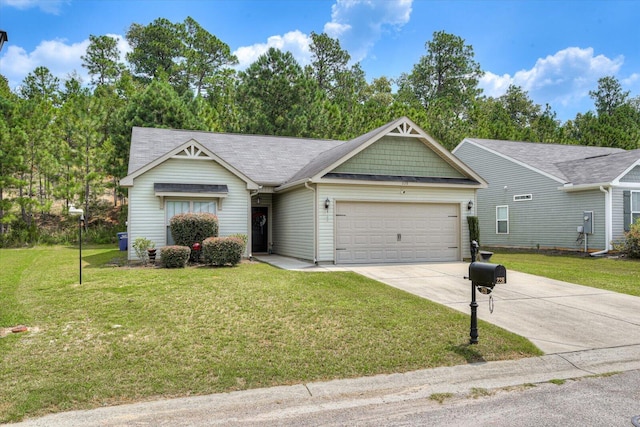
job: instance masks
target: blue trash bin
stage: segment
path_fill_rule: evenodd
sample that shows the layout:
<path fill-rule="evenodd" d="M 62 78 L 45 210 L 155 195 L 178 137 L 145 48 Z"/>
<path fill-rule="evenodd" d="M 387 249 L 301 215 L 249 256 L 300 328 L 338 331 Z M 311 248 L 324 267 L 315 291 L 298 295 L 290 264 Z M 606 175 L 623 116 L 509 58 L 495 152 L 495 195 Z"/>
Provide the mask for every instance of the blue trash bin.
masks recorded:
<path fill-rule="evenodd" d="M 128 246 L 128 233 L 126 232 L 121 232 L 117 234 L 119 245 L 119 250 L 122 251 L 126 251 Z"/>

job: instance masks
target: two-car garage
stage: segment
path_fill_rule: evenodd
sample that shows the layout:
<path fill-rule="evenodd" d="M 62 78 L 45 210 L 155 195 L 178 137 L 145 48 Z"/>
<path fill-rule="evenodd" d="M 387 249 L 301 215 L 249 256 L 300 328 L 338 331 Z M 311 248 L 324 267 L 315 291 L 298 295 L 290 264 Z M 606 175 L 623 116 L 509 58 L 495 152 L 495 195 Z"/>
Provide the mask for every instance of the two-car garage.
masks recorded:
<path fill-rule="evenodd" d="M 337 264 L 367 263 L 429 262 L 460 261 L 460 204 L 368 202 L 337 201 L 336 208 L 335 260 Z"/>

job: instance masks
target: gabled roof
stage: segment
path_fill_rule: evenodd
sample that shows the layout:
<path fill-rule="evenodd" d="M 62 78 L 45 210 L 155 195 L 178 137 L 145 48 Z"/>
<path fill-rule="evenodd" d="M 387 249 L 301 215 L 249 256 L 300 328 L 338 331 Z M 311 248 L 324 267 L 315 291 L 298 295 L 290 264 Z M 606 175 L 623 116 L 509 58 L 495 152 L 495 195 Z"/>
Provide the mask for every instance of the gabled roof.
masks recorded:
<path fill-rule="evenodd" d="M 212 153 L 258 184 L 272 186 L 281 184 L 320 153 L 343 143 L 335 140 L 316 140 L 300 138 L 214 133 L 197 131 L 133 127 L 132 132 L 129 166 L 128 171 L 129 176 L 163 156 L 177 146 L 189 141 L 196 141 Z"/>
<path fill-rule="evenodd" d="M 635 150 L 618 152 L 611 154 L 564 162 L 558 162 L 556 165 L 573 185 L 581 185 L 593 183 L 610 183 L 620 179 L 625 172 L 640 161 L 640 149 Z"/>
<path fill-rule="evenodd" d="M 403 135 L 418 138 L 441 157 L 445 161 L 470 179 L 466 181 L 460 180 L 459 183 L 486 186 L 486 182 L 465 164 L 450 153 L 434 139 L 423 131 L 407 117 L 402 117 L 345 143 L 323 152 L 288 180 L 281 188 L 285 188 L 308 180 L 317 181 L 331 171 L 386 135 Z M 400 180 L 407 180 L 407 177 L 396 177 Z M 409 181 L 418 182 L 413 180 L 409 176 Z"/>
<path fill-rule="evenodd" d="M 407 118 L 403 117 L 349 141 L 323 140 L 287 137 L 214 133 L 197 131 L 133 127 L 132 132 L 128 175 L 120 181 L 123 186 L 133 185 L 134 178 L 172 157 L 188 157 L 215 160 L 247 182 L 249 188 L 255 188 L 259 185 L 284 188 L 300 184 L 311 179 L 319 180 L 328 172 L 386 135 L 401 135 L 419 138 L 445 161 L 469 178 L 463 185 L 485 186 L 486 182 L 478 175 Z"/>
<path fill-rule="evenodd" d="M 527 167 L 552 178 L 563 184 L 581 185 L 610 183 L 619 178 L 632 164 L 640 159 L 640 150 L 627 151 L 619 148 L 598 147 L 524 142 L 470 138 L 466 138 L 453 150 L 454 154 L 461 145 L 467 142 Z"/>

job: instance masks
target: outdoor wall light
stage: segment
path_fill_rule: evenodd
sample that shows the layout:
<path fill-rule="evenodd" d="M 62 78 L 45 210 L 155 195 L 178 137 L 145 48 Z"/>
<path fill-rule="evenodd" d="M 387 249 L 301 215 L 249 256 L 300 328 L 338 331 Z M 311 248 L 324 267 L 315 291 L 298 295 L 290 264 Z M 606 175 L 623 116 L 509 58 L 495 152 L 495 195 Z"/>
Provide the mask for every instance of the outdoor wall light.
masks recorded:
<path fill-rule="evenodd" d="M 473 208 L 474 204 L 472 200 L 470 200 L 467 205 L 467 209 L 470 210 Z"/>
<path fill-rule="evenodd" d="M 261 199 L 259 195 L 256 200 L 257 204 L 260 204 L 261 203 Z"/>
<path fill-rule="evenodd" d="M 330 206 L 330 200 L 328 197 L 325 201 L 324 205 L 325 209 L 327 209 L 328 210 Z"/>

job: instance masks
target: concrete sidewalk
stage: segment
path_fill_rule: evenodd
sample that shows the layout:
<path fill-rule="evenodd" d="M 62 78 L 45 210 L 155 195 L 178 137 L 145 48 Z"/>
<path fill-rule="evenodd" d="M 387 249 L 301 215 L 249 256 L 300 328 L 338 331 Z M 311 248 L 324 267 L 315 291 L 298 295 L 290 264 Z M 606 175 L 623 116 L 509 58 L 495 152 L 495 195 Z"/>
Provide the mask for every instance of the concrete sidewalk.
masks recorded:
<path fill-rule="evenodd" d="M 318 414 L 360 407 L 365 408 L 397 402 L 417 401 L 420 405 L 437 404 L 429 398 L 441 393 L 467 394 L 476 389 L 490 390 L 607 373 L 640 370 L 640 345 L 556 354 L 518 360 L 471 364 L 437 368 L 404 373 L 294 385 L 140 403 L 55 414 L 15 424 L 22 427 L 99 426 L 103 427 L 140 425 L 167 426 L 254 425 L 298 425 Z"/>

